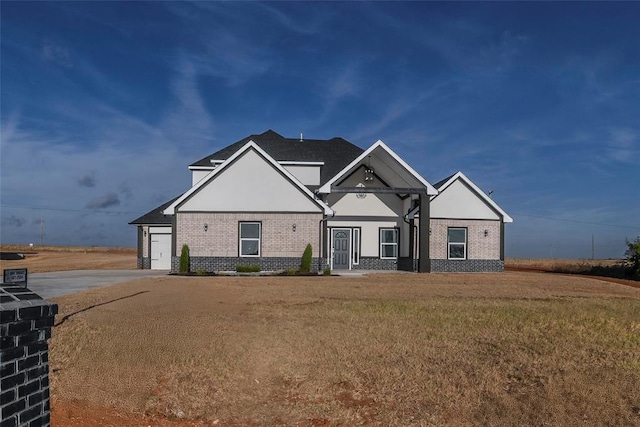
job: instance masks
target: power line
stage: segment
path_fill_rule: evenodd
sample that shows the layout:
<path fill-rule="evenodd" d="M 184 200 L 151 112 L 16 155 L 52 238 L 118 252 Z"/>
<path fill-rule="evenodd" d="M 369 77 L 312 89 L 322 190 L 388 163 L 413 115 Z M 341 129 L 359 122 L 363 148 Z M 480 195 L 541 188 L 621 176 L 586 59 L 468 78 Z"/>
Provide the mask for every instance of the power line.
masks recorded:
<path fill-rule="evenodd" d="M 559 218 L 528 214 L 518 213 L 514 213 L 514 215 L 524 216 L 549 220 L 568 222 L 589 225 L 612 227 L 628 229 L 636 230 L 640 230 L 640 226 L 631 226 L 625 225 L 611 224 L 592 222 Z"/>
<path fill-rule="evenodd" d="M 0 205 L 0 209 L 1 208 L 26 209 L 44 211 L 50 211 L 73 212 L 85 212 L 94 213 L 117 214 L 125 214 L 129 215 L 134 214 L 134 212 L 126 211 L 114 211 L 96 210 L 88 208 L 80 209 L 57 208 L 49 207 L 24 206 L 6 205 Z"/>

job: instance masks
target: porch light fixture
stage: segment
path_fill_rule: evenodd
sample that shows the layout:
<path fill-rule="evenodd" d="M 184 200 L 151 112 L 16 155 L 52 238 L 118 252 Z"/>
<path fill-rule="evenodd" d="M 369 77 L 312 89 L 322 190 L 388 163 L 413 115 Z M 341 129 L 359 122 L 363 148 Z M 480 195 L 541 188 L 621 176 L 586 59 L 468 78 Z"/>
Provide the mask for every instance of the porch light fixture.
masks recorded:
<path fill-rule="evenodd" d="M 208 230 L 208 225 L 206 222 L 204 225 L 204 231 L 207 232 Z"/>
<path fill-rule="evenodd" d="M 488 231 L 486 228 L 484 231 L 484 236 L 487 237 L 488 235 Z"/>
<path fill-rule="evenodd" d="M 147 232 L 145 229 L 143 232 L 144 237 L 147 237 Z"/>
<path fill-rule="evenodd" d="M 298 226 L 294 223 L 293 225 L 292 223 L 292 231 L 295 232 L 297 227 Z"/>
<path fill-rule="evenodd" d="M 365 166 L 364 178 L 365 182 L 373 182 L 374 180 L 374 171 L 370 164 L 370 156 L 369 155 L 368 159 L 368 163 L 366 167 Z"/>

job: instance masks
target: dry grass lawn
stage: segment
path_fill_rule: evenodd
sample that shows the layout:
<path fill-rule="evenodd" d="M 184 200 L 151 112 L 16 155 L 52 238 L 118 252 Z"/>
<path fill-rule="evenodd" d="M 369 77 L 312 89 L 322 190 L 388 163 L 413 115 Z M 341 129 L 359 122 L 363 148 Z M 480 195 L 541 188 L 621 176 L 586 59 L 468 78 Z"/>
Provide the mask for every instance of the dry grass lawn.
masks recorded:
<path fill-rule="evenodd" d="M 16 252 L 25 254 L 25 260 L 0 260 L 0 269 L 21 268 L 27 268 L 30 273 L 35 273 L 55 271 L 82 270 L 111 270 L 115 269 L 122 270 L 133 269 L 137 268 L 136 249 L 132 248 L 79 247 L 39 246 L 32 248 L 22 245 L 0 245 L 0 250 L 4 252 Z"/>
<path fill-rule="evenodd" d="M 238 426 L 281 425 L 285 426 L 568 425 L 640 426 L 640 289 L 588 278 L 526 272 L 509 272 L 501 274 L 380 274 L 367 277 L 262 277 L 258 278 L 174 277 L 146 279 L 57 298 L 60 310 L 50 343 L 51 388 L 54 410 L 57 402 L 76 402 L 131 413 L 198 421 L 203 425 Z"/>
<path fill-rule="evenodd" d="M 590 267 L 610 267 L 620 264 L 621 259 L 554 259 L 550 258 L 546 259 L 542 258 L 507 258 L 505 261 L 505 267 L 508 269 L 521 269 L 545 271 L 552 271 L 561 270 L 568 271 L 581 269 L 583 270 Z"/>

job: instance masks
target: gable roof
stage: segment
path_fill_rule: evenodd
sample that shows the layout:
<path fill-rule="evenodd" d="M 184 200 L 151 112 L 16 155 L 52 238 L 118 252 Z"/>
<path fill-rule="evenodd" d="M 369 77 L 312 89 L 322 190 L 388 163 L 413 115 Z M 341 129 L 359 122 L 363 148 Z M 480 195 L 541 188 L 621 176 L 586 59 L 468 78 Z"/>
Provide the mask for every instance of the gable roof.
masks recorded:
<path fill-rule="evenodd" d="M 359 156 L 349 163 L 328 181 L 323 184 L 319 190 L 322 193 L 330 193 L 332 185 L 338 182 L 347 175 L 365 159 L 372 153 L 377 150 L 382 150 L 398 164 L 408 172 L 409 176 L 416 180 L 426 191 L 428 195 L 432 195 L 437 194 L 437 190 L 430 184 L 394 152 L 382 141 L 379 140 L 366 150 L 361 152 Z"/>
<path fill-rule="evenodd" d="M 502 216 L 502 222 L 507 223 L 512 223 L 513 219 L 503 210 L 486 194 L 467 177 L 460 171 L 436 183 L 435 186 L 438 190 L 438 194 L 431 198 L 431 201 L 435 199 L 457 180 L 461 180 L 484 202 Z M 412 217 L 419 213 L 419 205 L 407 214 L 408 217 Z"/>
<path fill-rule="evenodd" d="M 246 144 L 251 141 L 258 146 L 272 158 L 278 162 L 309 162 L 322 163 L 320 174 L 320 184 L 329 180 L 353 159 L 362 153 L 363 149 L 339 137 L 327 140 L 315 139 L 303 139 L 301 143 L 300 138 L 286 138 L 271 129 L 261 134 L 249 136 L 193 163 L 188 167 L 192 169 L 200 167 L 205 168 L 211 168 L 216 163 L 220 163 L 227 160 Z"/>
<path fill-rule="evenodd" d="M 272 167 L 278 171 L 296 187 L 310 199 L 316 203 L 323 210 L 325 214 L 333 214 L 333 210 L 326 204 L 316 198 L 314 194 L 303 184 L 253 141 L 249 140 L 245 144 L 205 177 L 183 194 L 167 205 L 163 211 L 164 215 L 171 215 L 175 213 L 175 208 L 195 193 L 205 186 L 219 174 L 231 165 L 237 159 L 249 150 L 254 150 L 264 158 Z"/>
<path fill-rule="evenodd" d="M 166 202 L 149 212 L 134 220 L 128 223 L 131 225 L 172 225 L 172 220 L 171 216 L 165 215 L 163 212 L 168 206 L 180 197 L 180 195 Z"/>

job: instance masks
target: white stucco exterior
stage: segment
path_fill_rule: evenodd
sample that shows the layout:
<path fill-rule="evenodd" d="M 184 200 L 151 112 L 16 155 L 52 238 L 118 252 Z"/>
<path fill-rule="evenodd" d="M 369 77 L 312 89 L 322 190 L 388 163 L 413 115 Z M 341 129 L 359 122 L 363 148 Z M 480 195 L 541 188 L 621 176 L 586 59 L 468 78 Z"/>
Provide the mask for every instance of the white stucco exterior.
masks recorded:
<path fill-rule="evenodd" d="M 263 158 L 257 151 L 251 149 L 246 151 L 231 164 L 195 192 L 180 205 L 179 211 L 198 212 L 316 212 L 321 211 L 319 206 Z"/>
<path fill-rule="evenodd" d="M 337 220 L 328 221 L 328 228 L 345 228 L 349 229 L 354 228 L 360 228 L 361 232 L 360 231 L 361 257 L 379 257 L 379 232 L 380 228 L 396 228 L 400 226 L 398 219 L 391 219 L 388 221 L 370 221 L 363 217 L 362 220 L 345 221 Z M 406 256 L 401 249 L 400 256 Z"/>
<path fill-rule="evenodd" d="M 199 181 L 206 177 L 213 169 L 213 168 L 207 170 L 203 169 L 192 169 L 192 186 L 196 185 Z"/>
<path fill-rule="evenodd" d="M 431 201 L 431 218 L 438 218 L 475 219 L 492 220 L 500 220 L 501 218 L 499 214 L 473 192 L 470 187 L 460 180 L 456 180 L 442 192 Z"/>
<path fill-rule="evenodd" d="M 283 164 L 283 167 L 299 180 L 302 184 L 307 185 L 320 185 L 320 165 L 293 165 Z"/>

